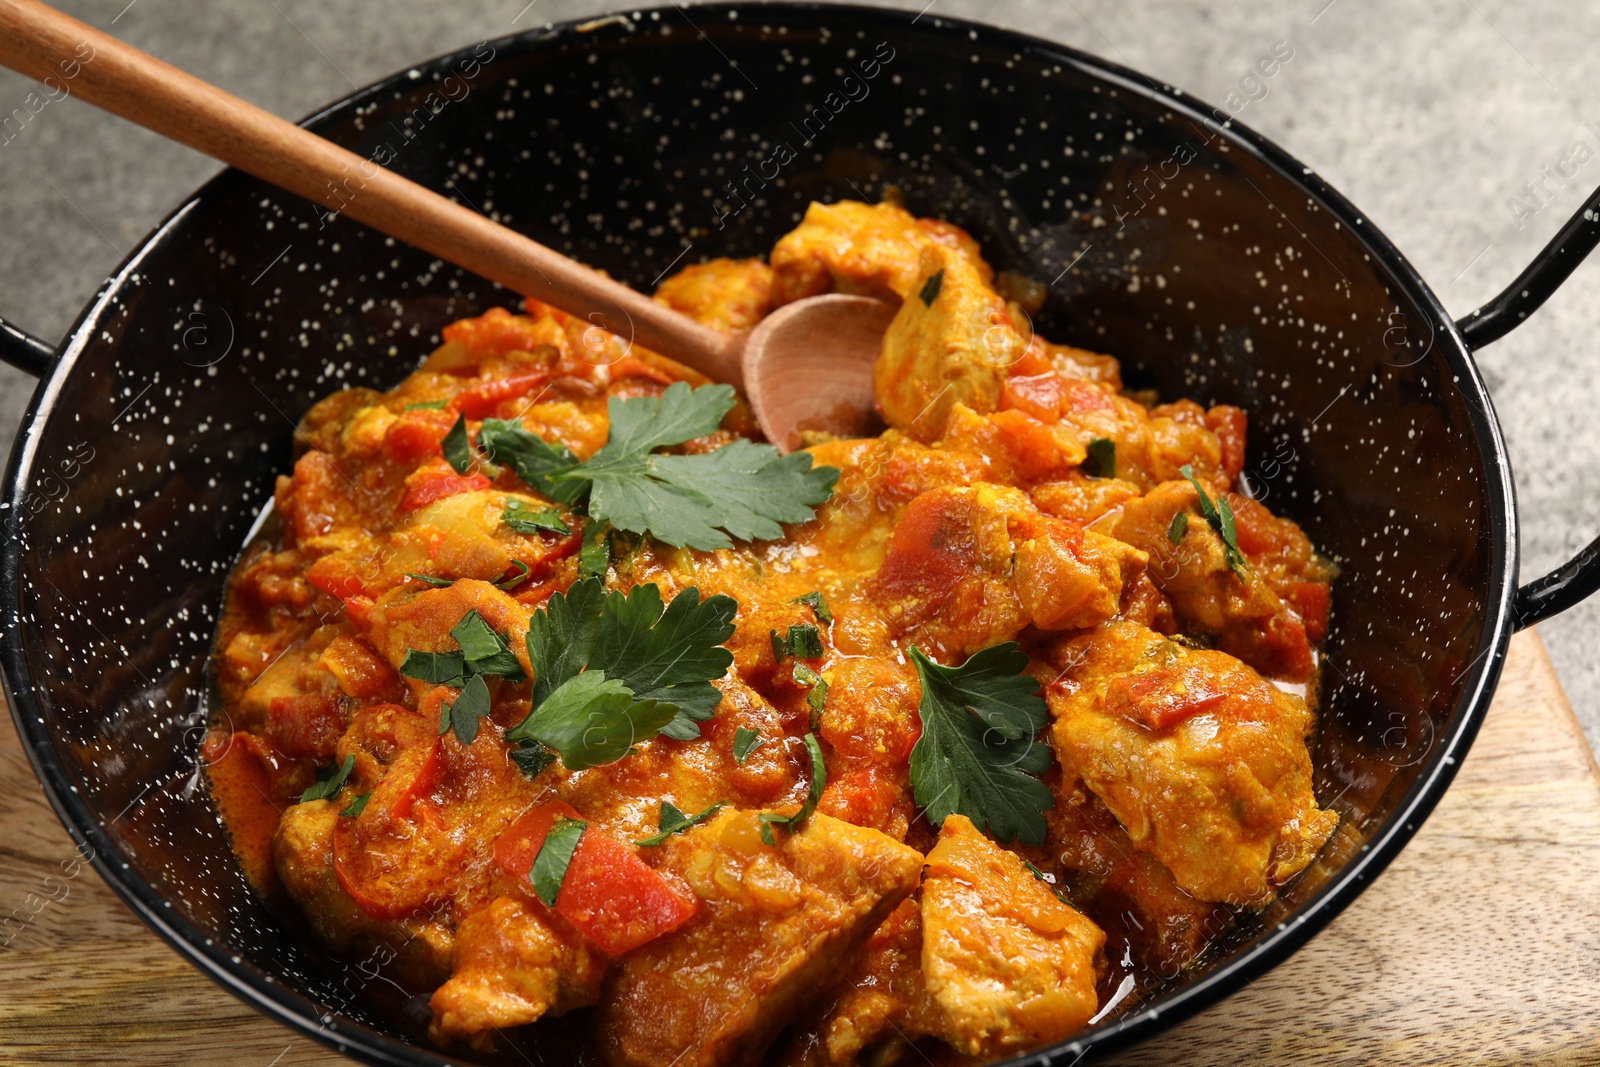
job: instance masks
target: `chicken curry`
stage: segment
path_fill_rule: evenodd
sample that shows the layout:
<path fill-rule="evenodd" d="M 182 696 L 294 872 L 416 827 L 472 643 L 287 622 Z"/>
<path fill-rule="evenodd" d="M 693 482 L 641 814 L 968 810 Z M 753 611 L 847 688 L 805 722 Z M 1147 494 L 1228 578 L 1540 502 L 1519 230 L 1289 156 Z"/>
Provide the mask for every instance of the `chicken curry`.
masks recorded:
<path fill-rule="evenodd" d="M 815 440 L 788 457 L 765 445 L 733 390 L 536 301 L 453 323 L 418 370 L 388 392 L 350 388 L 318 402 L 300 423 L 293 471 L 277 480 L 274 520 L 235 567 L 215 658 L 222 710 L 206 741 L 210 786 L 245 872 L 264 894 L 293 903 L 328 947 L 351 958 L 382 951 L 384 981 L 417 997 L 433 1043 L 489 1050 L 519 1026 L 577 1028 L 584 1061 L 645 1066 L 976 1064 L 1058 1041 L 1128 1006 L 1128 989 L 1182 976 L 1233 917 L 1263 909 L 1313 858 L 1338 823 L 1314 798 L 1307 743 L 1333 570 L 1298 529 L 1243 492 L 1244 412 L 1126 391 L 1115 359 L 1034 336 L 1027 313 L 1044 289 L 991 269 L 965 231 L 891 205 L 815 204 L 766 258 L 692 265 L 661 284 L 655 298 L 721 331 L 745 331 L 785 302 L 830 291 L 866 294 L 899 305 L 873 373 L 881 437 Z"/>

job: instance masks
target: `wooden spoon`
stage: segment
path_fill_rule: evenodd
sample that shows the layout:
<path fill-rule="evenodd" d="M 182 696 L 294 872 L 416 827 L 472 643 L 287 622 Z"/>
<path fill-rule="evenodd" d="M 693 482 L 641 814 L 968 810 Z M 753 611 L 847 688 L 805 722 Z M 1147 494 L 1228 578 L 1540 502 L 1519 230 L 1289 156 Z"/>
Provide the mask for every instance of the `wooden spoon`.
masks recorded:
<path fill-rule="evenodd" d="M 856 436 L 875 431 L 870 370 L 894 308 L 868 298 L 837 295 L 810 298 L 782 307 L 748 334 L 724 334 L 710 329 L 585 266 L 462 206 L 34 0 L 0 0 L 0 63 L 280 187 L 521 293 L 537 298 L 744 391 L 767 438 L 785 452 L 800 446 L 802 428 Z"/>

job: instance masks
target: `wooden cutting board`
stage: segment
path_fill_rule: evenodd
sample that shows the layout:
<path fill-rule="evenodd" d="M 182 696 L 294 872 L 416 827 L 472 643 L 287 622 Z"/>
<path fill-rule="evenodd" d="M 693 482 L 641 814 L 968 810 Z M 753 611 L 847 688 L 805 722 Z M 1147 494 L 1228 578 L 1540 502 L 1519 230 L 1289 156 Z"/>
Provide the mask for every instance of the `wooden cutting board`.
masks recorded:
<path fill-rule="evenodd" d="M 1432 817 L 1382 878 L 1296 956 L 1225 1002 L 1112 1061 L 1122 1065 L 1344 1064 L 1600 1064 L 1600 774 L 1537 637 L 1526 632 L 1514 639 L 1499 692 L 1475 747 Z M 0 951 L 0 1064 L 236 1064 L 266 1067 L 350 1062 L 258 1015 L 202 977 L 135 919 L 87 867 L 63 880 L 60 864 L 74 855 L 70 841 L 45 803 L 9 725 L 0 726 L 0 913 L 32 917 Z"/>

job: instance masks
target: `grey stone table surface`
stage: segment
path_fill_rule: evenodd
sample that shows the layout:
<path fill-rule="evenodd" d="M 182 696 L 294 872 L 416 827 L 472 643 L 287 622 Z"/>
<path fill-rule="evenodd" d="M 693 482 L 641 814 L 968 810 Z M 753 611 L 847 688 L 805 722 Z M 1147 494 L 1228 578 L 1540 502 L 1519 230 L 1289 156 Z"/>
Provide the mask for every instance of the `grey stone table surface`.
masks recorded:
<path fill-rule="evenodd" d="M 1216 104 L 1235 92 L 1248 101 L 1238 117 L 1286 147 L 1350 197 L 1407 254 L 1458 317 L 1507 284 L 1600 180 L 1600 68 L 1584 43 L 1600 40 L 1600 5 L 1540 0 L 1259 0 L 1246 4 L 1143 0 L 909 0 L 896 7 L 978 19 L 1052 38 L 1131 66 Z M 381 5 L 345 0 L 69 0 L 62 9 L 279 114 L 291 118 L 420 58 L 491 37 L 616 8 L 615 0 L 391 0 Z M 218 169 L 211 161 L 72 100 L 49 104 L 0 147 L 0 314 L 53 341 L 128 250 L 192 189 Z M 1524 575 L 1541 572 L 1570 555 L 1600 530 L 1600 432 L 1593 415 L 1600 410 L 1600 262 L 1590 261 L 1531 322 L 1480 357 L 1514 455 L 1524 532 Z M 1592 602 L 1540 627 L 1592 745 L 1600 742 L 1600 661 L 1591 652 L 1600 606 Z M 0 365 L 0 444 L 7 448 L 32 387 L 26 377 Z M 32 86 L 22 77 L 0 71 L 0 117 L 20 106 Z M 1246 82 L 1253 67 L 1283 42 L 1294 54 L 1269 82 Z"/>

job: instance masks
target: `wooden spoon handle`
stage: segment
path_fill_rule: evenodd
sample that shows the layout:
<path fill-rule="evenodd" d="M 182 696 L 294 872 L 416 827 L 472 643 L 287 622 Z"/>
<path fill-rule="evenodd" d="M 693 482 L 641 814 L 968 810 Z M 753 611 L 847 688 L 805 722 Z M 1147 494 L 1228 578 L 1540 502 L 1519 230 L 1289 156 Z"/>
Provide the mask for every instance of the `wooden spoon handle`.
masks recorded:
<path fill-rule="evenodd" d="M 526 295 L 530 295 L 691 366 L 713 378 L 743 387 L 740 363 L 744 338 L 715 332 L 562 255 L 445 198 L 35 0 L 0 0 L 0 64 L 45 82 L 48 89 L 69 92 L 97 106 Z"/>

